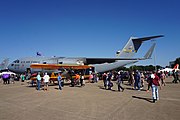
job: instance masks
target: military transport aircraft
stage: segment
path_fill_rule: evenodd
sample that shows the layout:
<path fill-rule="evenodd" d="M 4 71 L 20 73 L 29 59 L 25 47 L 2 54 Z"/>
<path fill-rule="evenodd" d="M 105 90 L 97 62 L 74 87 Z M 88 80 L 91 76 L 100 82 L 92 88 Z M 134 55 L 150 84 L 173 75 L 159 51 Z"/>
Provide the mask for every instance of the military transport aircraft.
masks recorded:
<path fill-rule="evenodd" d="M 141 60 L 149 59 L 150 58 L 155 47 L 155 43 L 154 43 L 143 58 L 133 58 L 134 54 L 137 53 L 142 43 L 145 41 L 151 40 L 156 38 L 163 37 L 163 35 L 157 35 L 159 36 L 154 36 L 138 38 L 132 37 L 129 39 L 127 43 L 121 51 L 119 51 L 116 53 L 118 57 L 112 58 L 96 58 L 76 57 L 45 57 L 41 56 L 35 57 L 29 57 L 18 59 L 12 62 L 8 67 L 9 70 L 14 72 L 16 73 L 20 73 L 29 72 L 33 73 L 41 71 L 55 72 L 55 68 L 54 70 L 55 67 L 57 72 L 59 68 L 83 68 L 84 65 L 86 69 L 87 68 L 92 69 L 93 71 L 98 73 L 112 70 L 126 65 L 135 63 Z"/>

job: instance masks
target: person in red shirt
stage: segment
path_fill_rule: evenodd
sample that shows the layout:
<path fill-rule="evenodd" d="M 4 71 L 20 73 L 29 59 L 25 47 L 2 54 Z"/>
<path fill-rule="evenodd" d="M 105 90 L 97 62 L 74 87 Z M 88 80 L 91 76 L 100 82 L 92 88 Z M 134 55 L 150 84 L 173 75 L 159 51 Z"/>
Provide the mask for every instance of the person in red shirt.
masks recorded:
<path fill-rule="evenodd" d="M 155 72 L 154 71 L 152 75 L 151 73 L 152 83 L 152 93 L 153 103 L 155 103 L 155 101 L 159 100 L 158 86 L 160 85 L 159 82 L 160 82 L 160 78 L 157 76 Z"/>

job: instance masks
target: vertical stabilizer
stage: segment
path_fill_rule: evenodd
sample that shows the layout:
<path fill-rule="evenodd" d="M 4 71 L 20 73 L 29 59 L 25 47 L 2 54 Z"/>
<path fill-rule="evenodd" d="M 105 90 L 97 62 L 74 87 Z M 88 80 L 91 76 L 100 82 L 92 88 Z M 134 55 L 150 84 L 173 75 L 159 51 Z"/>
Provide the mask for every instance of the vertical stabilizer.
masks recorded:
<path fill-rule="evenodd" d="M 139 49 L 143 42 L 149 40 L 161 37 L 163 37 L 163 35 L 158 35 L 160 36 L 154 36 L 139 38 L 131 37 L 127 43 L 122 50 L 122 51 L 115 52 L 117 53 L 115 54 L 119 57 L 126 58 L 131 58 L 133 57 L 135 53 L 137 53 Z M 148 54 L 150 55 L 153 53 L 149 53 L 154 49 L 153 47 L 151 51 L 150 50 Z M 155 47 L 155 45 L 153 46 Z"/>
<path fill-rule="evenodd" d="M 173 69 L 175 69 L 173 70 L 179 69 L 179 64 L 176 64 Z"/>
<path fill-rule="evenodd" d="M 7 69 L 8 64 L 9 62 L 9 58 L 5 58 L 7 59 L 4 59 L 0 65 L 0 70 L 4 70 Z"/>
<path fill-rule="evenodd" d="M 116 55 L 119 57 L 125 58 L 129 58 L 133 57 L 136 52 L 135 49 L 132 39 L 134 38 L 132 36 L 128 41 L 124 47 L 121 51 L 116 52 Z"/>

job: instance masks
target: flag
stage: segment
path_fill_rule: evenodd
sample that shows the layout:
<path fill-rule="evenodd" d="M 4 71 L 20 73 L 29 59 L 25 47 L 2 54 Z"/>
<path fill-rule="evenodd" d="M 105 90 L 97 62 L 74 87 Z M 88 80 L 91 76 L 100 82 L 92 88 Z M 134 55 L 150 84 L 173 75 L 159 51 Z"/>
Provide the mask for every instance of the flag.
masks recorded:
<path fill-rule="evenodd" d="M 37 56 L 41 56 L 43 55 L 39 52 L 37 52 L 36 54 Z"/>

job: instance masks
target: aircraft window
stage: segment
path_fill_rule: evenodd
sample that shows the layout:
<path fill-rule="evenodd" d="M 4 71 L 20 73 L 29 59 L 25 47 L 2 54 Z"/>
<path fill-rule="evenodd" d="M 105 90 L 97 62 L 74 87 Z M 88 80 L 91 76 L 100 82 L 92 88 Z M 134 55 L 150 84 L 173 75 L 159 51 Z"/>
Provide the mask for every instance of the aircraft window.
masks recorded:
<path fill-rule="evenodd" d="M 43 64 L 47 64 L 47 62 L 43 62 Z"/>
<path fill-rule="evenodd" d="M 63 62 L 58 62 L 59 64 L 63 64 Z"/>
<path fill-rule="evenodd" d="M 21 63 L 25 63 L 25 61 L 21 61 Z"/>
<path fill-rule="evenodd" d="M 30 63 L 30 61 L 26 61 L 26 63 Z"/>
<path fill-rule="evenodd" d="M 41 63 L 38 61 L 31 61 L 31 63 Z"/>
<path fill-rule="evenodd" d="M 14 64 L 11 64 L 11 66 L 14 66 Z"/>

